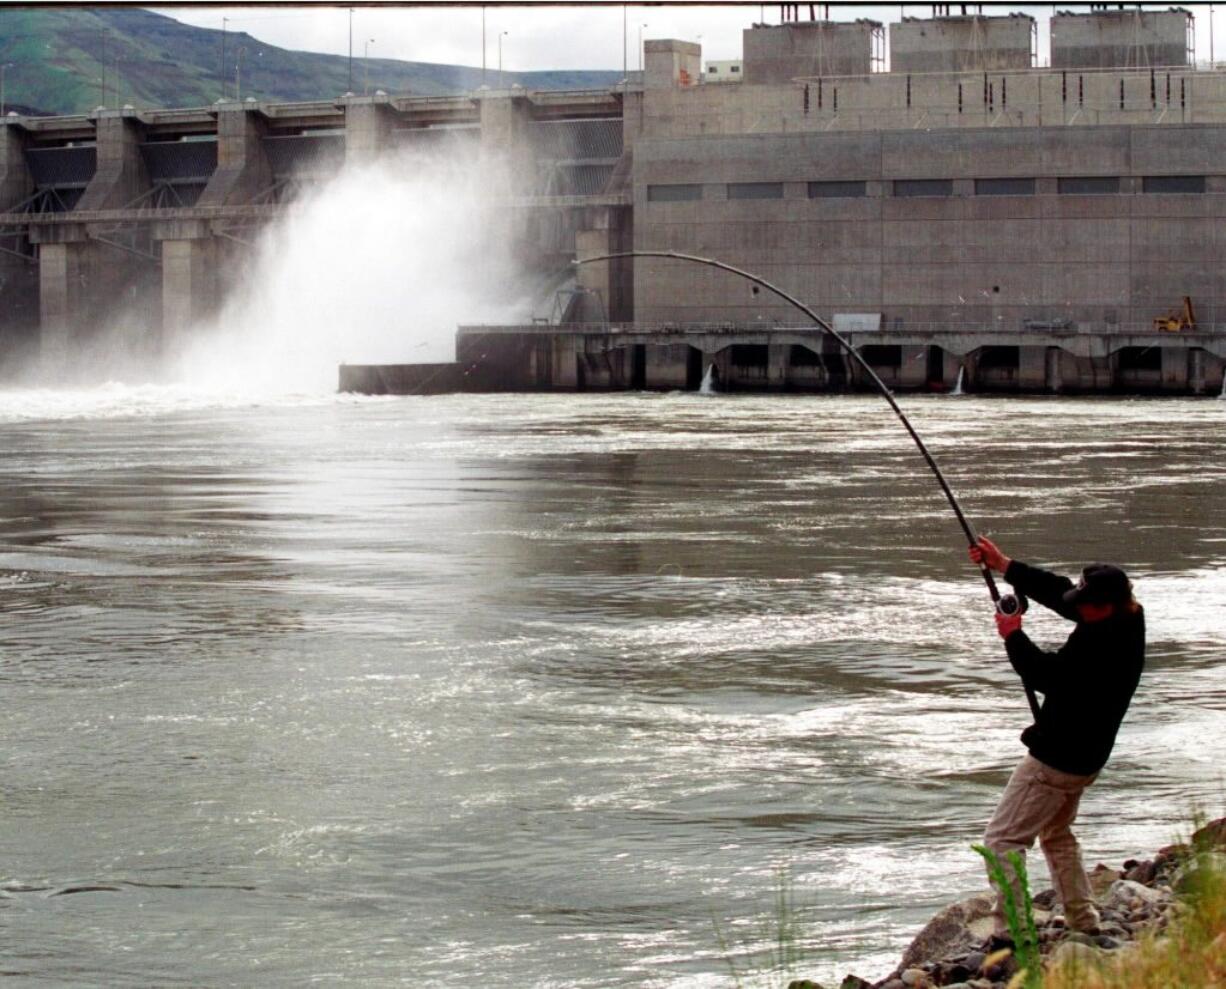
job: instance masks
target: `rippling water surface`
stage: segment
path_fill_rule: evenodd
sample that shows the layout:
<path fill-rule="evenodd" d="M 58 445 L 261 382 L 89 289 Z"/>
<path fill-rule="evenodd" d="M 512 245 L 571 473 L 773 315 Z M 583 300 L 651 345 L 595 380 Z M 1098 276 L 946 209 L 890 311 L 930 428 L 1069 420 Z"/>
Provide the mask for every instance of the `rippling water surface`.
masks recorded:
<path fill-rule="evenodd" d="M 766 984 L 779 885 L 791 885 L 809 976 L 884 975 L 918 925 L 950 898 L 983 885 L 971 850 L 1017 756 L 1027 711 L 950 512 L 896 420 L 874 397 L 768 398 L 659 395 L 256 400 L 156 389 L 95 392 L 0 394 L 0 807 L 0 963 L 4 971 L 62 984 L 189 985 L 334 983 L 572 987 L 729 985 L 729 958 L 747 982 Z M 1185 826 L 1195 805 L 1219 815 L 1226 800 L 1226 633 L 1221 620 L 1226 581 L 1226 402 L 1204 401 L 911 399 L 905 401 L 975 522 L 1017 557 L 1068 571 L 1101 557 L 1132 570 L 1150 619 L 1150 665 L 1110 766 L 1085 800 L 1080 833 L 1092 861 L 1151 851 Z M 1068 626 L 1037 613 L 1027 624 L 1038 641 L 1058 644 Z"/>

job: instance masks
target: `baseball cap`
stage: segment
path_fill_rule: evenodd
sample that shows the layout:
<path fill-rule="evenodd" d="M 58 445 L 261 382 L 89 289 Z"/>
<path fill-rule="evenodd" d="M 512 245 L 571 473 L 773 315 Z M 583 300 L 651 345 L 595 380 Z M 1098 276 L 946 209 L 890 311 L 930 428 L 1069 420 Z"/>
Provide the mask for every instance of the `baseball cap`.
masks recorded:
<path fill-rule="evenodd" d="M 1080 582 L 1072 589 L 1064 593 L 1063 600 L 1070 604 L 1106 604 L 1127 602 L 1131 597 L 1132 585 L 1125 572 L 1117 566 L 1103 563 L 1095 563 L 1084 568 Z"/>

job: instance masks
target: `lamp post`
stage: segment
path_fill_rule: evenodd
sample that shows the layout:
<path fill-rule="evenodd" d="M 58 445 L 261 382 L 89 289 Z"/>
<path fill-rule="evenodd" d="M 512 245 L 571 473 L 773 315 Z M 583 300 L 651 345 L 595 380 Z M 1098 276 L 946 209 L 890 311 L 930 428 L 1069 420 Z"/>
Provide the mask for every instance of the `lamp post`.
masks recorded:
<path fill-rule="evenodd" d="M 353 74 L 352 70 L 353 54 L 353 16 L 354 12 L 353 8 L 349 8 L 348 12 L 349 18 L 349 43 L 348 66 L 348 77 L 347 94 L 352 94 L 353 88 Z"/>
<path fill-rule="evenodd" d="M 247 51 L 246 46 L 241 46 L 238 50 L 236 64 L 236 82 L 235 86 L 236 100 L 241 102 L 241 73 L 243 58 Z"/>
<path fill-rule="evenodd" d="M 0 118 L 3 118 L 5 113 L 5 72 L 14 63 L 0 63 Z"/>
<path fill-rule="evenodd" d="M 226 36 L 229 17 L 222 17 L 222 24 L 219 81 L 221 92 L 221 99 L 224 103 L 226 92 L 225 80 L 226 74 L 226 57 L 225 53 L 226 45 Z"/>
<path fill-rule="evenodd" d="M 498 42 L 498 66 L 499 88 L 504 88 L 504 84 L 502 64 L 502 38 L 508 35 L 509 31 L 503 31 L 499 33 Z"/>
<path fill-rule="evenodd" d="M 364 95 L 369 95 L 369 73 L 368 56 L 369 46 L 375 42 L 375 39 L 371 38 L 365 42 L 364 47 L 363 63 L 364 71 Z"/>
<path fill-rule="evenodd" d="M 115 89 L 116 101 L 116 110 L 121 109 L 122 103 L 122 79 L 120 73 L 120 64 L 123 60 L 123 55 L 117 55 L 114 60 Z"/>
<path fill-rule="evenodd" d="M 646 22 L 639 25 L 639 41 L 638 45 L 639 63 L 639 71 L 642 72 L 644 68 L 643 30 L 649 26 Z"/>

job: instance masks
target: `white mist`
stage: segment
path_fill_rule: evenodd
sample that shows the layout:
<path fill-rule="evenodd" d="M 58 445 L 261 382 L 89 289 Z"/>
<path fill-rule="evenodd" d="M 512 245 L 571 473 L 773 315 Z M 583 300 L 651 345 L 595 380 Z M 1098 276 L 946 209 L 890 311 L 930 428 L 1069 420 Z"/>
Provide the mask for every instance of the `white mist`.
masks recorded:
<path fill-rule="evenodd" d="M 503 222 L 487 196 L 492 178 L 473 154 L 467 162 L 405 155 L 367 166 L 351 166 L 289 207 L 284 215 L 264 230 L 244 262 L 245 268 L 214 320 L 178 331 L 179 345 L 171 363 L 176 378 L 199 388 L 277 393 L 334 391 L 339 363 L 423 363 L 453 360 L 455 327 L 461 322 L 526 321 L 529 311 Z"/>

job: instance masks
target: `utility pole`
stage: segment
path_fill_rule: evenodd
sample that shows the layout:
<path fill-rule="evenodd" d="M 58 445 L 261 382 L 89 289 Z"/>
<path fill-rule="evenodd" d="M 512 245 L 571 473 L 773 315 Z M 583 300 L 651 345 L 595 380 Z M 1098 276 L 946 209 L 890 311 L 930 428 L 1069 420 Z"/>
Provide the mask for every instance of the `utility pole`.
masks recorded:
<path fill-rule="evenodd" d="M 369 46 L 375 42 L 375 39 L 371 38 L 365 42 L 363 59 L 364 75 L 364 95 L 369 96 L 369 71 L 368 56 Z"/>
<path fill-rule="evenodd" d="M 241 71 L 243 58 L 247 51 L 246 46 L 241 46 L 238 50 L 236 64 L 236 82 L 235 86 L 236 100 L 241 102 Z"/>
<path fill-rule="evenodd" d="M 349 8 L 349 43 L 348 66 L 348 79 L 347 94 L 353 93 L 353 64 L 353 16 L 354 12 L 353 8 Z"/>
<path fill-rule="evenodd" d="M 641 23 L 639 27 L 638 56 L 639 54 L 639 70 L 641 73 L 644 69 L 644 58 L 643 35 L 643 30 L 649 26 L 647 23 Z"/>
<path fill-rule="evenodd" d="M 486 34 L 486 11 L 484 3 L 481 8 L 482 20 L 482 87 L 486 86 L 487 81 L 486 76 L 487 47 Z"/>
<path fill-rule="evenodd" d="M 500 90 L 505 88 L 502 65 L 502 38 L 510 33 L 505 30 L 499 33 L 498 42 L 498 77 Z"/>
<path fill-rule="evenodd" d="M 101 78 L 101 83 L 100 106 L 105 108 L 107 101 L 106 72 L 107 49 L 106 40 L 106 34 L 103 32 L 102 39 Z"/>

